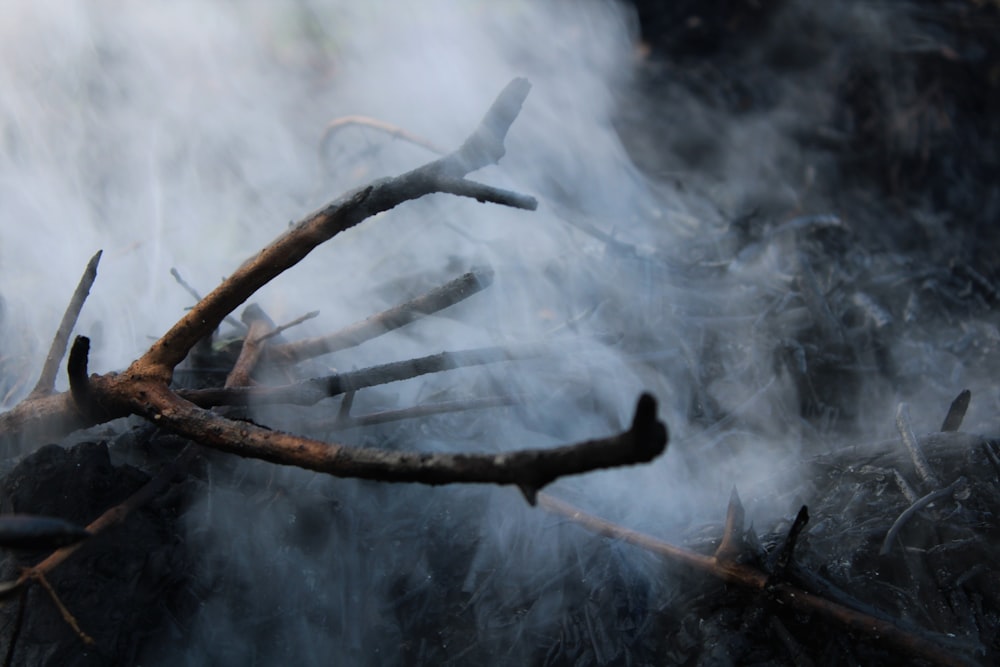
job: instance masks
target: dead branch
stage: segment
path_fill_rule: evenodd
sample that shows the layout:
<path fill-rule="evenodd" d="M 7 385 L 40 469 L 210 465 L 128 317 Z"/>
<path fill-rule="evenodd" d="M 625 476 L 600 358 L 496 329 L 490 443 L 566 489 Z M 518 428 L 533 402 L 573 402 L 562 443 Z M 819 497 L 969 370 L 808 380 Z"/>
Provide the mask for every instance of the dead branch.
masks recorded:
<path fill-rule="evenodd" d="M 971 392 L 967 389 L 959 393 L 950 406 L 940 430 L 943 432 L 954 432 L 960 429 L 971 400 Z"/>
<path fill-rule="evenodd" d="M 527 359 L 541 356 L 550 351 L 551 345 L 528 343 L 503 347 L 490 347 L 440 353 L 307 380 L 283 386 L 261 387 L 229 387 L 217 389 L 178 390 L 178 396 L 200 407 L 235 406 L 277 404 L 308 406 L 327 398 L 370 387 L 414 378 L 423 375 L 472 366 Z"/>
<path fill-rule="evenodd" d="M 381 411 L 363 415 L 353 416 L 342 409 L 335 418 L 322 422 L 315 422 L 310 425 L 314 428 L 330 428 L 336 430 L 344 430 L 410 419 L 414 419 L 452 412 L 461 412 L 514 405 L 525 400 L 514 395 L 499 395 L 421 405 L 402 409 Z M 345 395 L 345 403 L 348 397 L 353 396 L 353 392 Z"/>
<path fill-rule="evenodd" d="M 372 129 L 421 147 L 437 155 L 443 155 L 447 153 L 429 141 L 402 128 L 374 118 L 358 115 L 351 115 L 333 119 L 327 124 L 320 142 L 320 151 L 321 155 L 325 154 L 335 135 L 345 128 L 352 127 L 364 127 Z"/>
<path fill-rule="evenodd" d="M 808 614 L 816 614 L 843 627 L 850 632 L 890 646 L 913 658 L 942 666 L 974 665 L 974 662 L 947 650 L 915 628 L 906 628 L 902 623 L 873 616 L 823 598 L 787 583 L 770 584 L 768 574 L 752 566 L 739 563 L 729 559 L 722 560 L 664 542 L 646 534 L 626 528 L 585 512 L 570 504 L 543 493 L 538 496 L 539 504 L 543 509 L 572 520 L 591 532 L 635 545 L 678 563 L 726 582 L 752 591 L 767 592 L 773 601 L 785 608 Z"/>
<path fill-rule="evenodd" d="M 896 420 L 897 428 L 907 450 L 910 454 L 919 477 L 929 486 L 933 489 L 940 488 L 940 483 L 930 466 L 913 430 L 907 403 L 900 403 L 897 408 Z"/>
<path fill-rule="evenodd" d="M 167 464 L 160 472 L 124 501 L 106 511 L 86 527 L 87 533 L 92 536 L 120 523 L 132 512 L 142 507 L 155 498 L 169 486 L 177 475 L 184 471 L 196 454 L 196 447 L 189 443 L 171 463 Z M 71 545 L 58 549 L 34 566 L 25 570 L 18 579 L 0 584 L 0 599 L 5 598 L 17 591 L 31 581 L 52 571 L 88 542 L 77 542 Z"/>
<path fill-rule="evenodd" d="M 29 399 L 42 397 L 53 393 L 56 376 L 68 345 L 69 337 L 74 327 L 91 288 L 97 276 L 97 268 L 103 251 L 99 250 L 89 261 L 68 305 L 52 342 L 37 384 L 29 395 Z"/>
<path fill-rule="evenodd" d="M 176 282 L 195 299 L 196 302 L 203 298 L 195 288 L 185 281 L 177 269 L 173 267 L 169 270 Z M 242 323 L 231 316 L 227 314 L 225 321 L 239 331 L 245 331 L 246 327 Z"/>
<path fill-rule="evenodd" d="M 250 384 L 250 376 L 263 353 L 264 345 L 261 340 L 276 329 L 273 322 L 257 304 L 251 304 L 245 309 L 241 319 L 248 328 L 248 332 L 244 340 L 239 356 L 224 385 L 228 388 L 246 386 Z"/>
<path fill-rule="evenodd" d="M 255 342 L 260 343 L 280 335 L 285 331 L 311 319 L 317 318 L 321 311 L 313 310 L 282 325 L 278 326 L 272 331 L 257 337 Z"/>
<path fill-rule="evenodd" d="M 294 363 L 354 346 L 388 332 L 407 325 L 423 316 L 440 311 L 481 291 L 492 284 L 494 272 L 490 269 L 477 269 L 469 272 L 435 289 L 347 327 L 330 335 L 272 346 L 266 353 L 267 360 L 273 363 Z"/>
<path fill-rule="evenodd" d="M 946 487 L 935 490 L 916 500 L 905 510 L 897 518 L 891 526 L 884 539 L 879 551 L 879 556 L 885 556 L 889 554 L 901 529 L 916 513 L 938 500 L 950 496 L 968 483 L 964 477 L 960 477 Z"/>
<path fill-rule="evenodd" d="M 267 283 L 299 262 L 320 244 L 376 214 L 391 209 L 404 202 L 437 192 L 445 192 L 532 210 L 538 205 L 534 199 L 465 180 L 467 173 L 497 162 L 505 153 L 503 142 L 529 91 L 530 85 L 526 79 L 515 79 L 503 90 L 473 134 L 457 151 L 395 178 L 383 179 L 342 197 L 302 220 L 240 267 L 225 281 L 205 297 L 123 374 L 133 380 L 149 378 L 168 385 L 173 371 L 198 341 L 211 333 L 225 317 Z"/>

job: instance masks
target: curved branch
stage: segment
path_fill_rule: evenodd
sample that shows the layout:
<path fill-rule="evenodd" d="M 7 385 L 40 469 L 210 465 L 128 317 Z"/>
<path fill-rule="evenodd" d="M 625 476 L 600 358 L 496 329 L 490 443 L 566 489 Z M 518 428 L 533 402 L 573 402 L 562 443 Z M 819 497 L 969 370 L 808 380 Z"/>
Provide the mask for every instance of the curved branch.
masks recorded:
<path fill-rule="evenodd" d="M 159 384 L 150 382 L 142 393 L 143 400 L 133 401 L 132 408 L 158 425 L 203 445 L 244 457 L 260 459 L 279 464 L 295 466 L 341 477 L 351 477 L 390 482 L 414 482 L 432 485 L 459 483 L 489 483 L 519 486 L 532 503 L 535 492 L 559 477 L 612 467 L 648 462 L 664 451 L 668 440 L 667 427 L 657 419 L 657 403 L 651 395 L 645 393 L 639 398 L 631 428 L 617 435 L 549 449 L 529 449 L 497 454 L 448 454 L 392 451 L 368 448 L 354 448 L 265 429 L 246 422 L 234 422 L 186 401 Z"/>
<path fill-rule="evenodd" d="M 470 271 L 456 279 L 417 297 L 328 335 L 272 346 L 265 352 L 265 359 L 272 363 L 293 363 L 354 346 L 388 332 L 405 326 L 425 315 L 440 311 L 481 291 L 493 283 L 494 272 L 489 268 Z"/>
<path fill-rule="evenodd" d="M 51 394 L 54 390 L 55 379 L 62 359 L 65 353 L 69 338 L 97 275 L 97 268 L 104 250 L 99 250 L 89 261 L 68 305 L 52 342 L 44 365 L 38 381 L 28 398 L 35 398 Z"/>

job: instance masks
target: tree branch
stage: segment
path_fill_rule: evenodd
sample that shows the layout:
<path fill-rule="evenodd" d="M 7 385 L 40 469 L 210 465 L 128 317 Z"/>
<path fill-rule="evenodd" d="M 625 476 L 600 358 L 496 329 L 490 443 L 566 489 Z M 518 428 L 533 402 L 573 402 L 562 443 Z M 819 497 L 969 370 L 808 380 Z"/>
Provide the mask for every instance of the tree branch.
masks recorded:
<path fill-rule="evenodd" d="M 494 272 L 490 269 L 477 269 L 426 293 L 329 335 L 271 346 L 266 352 L 266 360 L 270 363 L 293 363 L 354 346 L 388 332 L 407 325 L 424 316 L 440 311 L 481 291 L 492 284 Z"/>
<path fill-rule="evenodd" d="M 462 180 L 469 172 L 497 162 L 505 153 L 503 142 L 511 124 L 518 114 L 530 88 L 527 79 L 514 79 L 500 94 L 477 129 L 457 151 L 400 176 L 381 180 L 340 198 L 307 217 L 238 268 L 227 280 L 205 297 L 130 367 L 126 374 L 136 378 L 155 377 L 167 384 L 175 368 L 199 340 L 210 334 L 224 318 L 263 286 L 308 255 L 317 246 L 377 213 L 389 210 L 404 202 L 432 193 L 445 191 L 464 196 L 532 209 L 538 204 L 534 199 Z"/>
<path fill-rule="evenodd" d="M 631 428 L 617 435 L 549 449 L 521 450 L 498 454 L 447 454 L 391 451 L 368 448 L 354 448 L 273 431 L 245 422 L 233 422 L 184 400 L 163 386 L 151 382 L 132 403 L 132 411 L 177 434 L 206 446 L 241 456 L 308 469 L 341 477 L 351 477 L 390 482 L 415 482 L 433 485 L 457 483 L 488 483 L 517 485 L 533 503 L 535 492 L 559 477 L 612 467 L 648 462 L 665 450 L 668 439 L 666 426 L 657 419 L 657 403 L 651 395 L 645 393 L 639 398 Z"/>

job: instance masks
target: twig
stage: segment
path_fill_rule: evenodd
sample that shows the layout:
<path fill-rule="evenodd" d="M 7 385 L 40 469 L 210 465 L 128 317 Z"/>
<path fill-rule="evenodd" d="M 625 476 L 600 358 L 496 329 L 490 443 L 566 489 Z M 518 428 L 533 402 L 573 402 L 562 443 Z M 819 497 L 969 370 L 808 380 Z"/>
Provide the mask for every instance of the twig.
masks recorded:
<path fill-rule="evenodd" d="M 321 311 L 315 310 L 309 312 L 282 325 L 275 327 L 273 331 L 256 337 L 255 341 L 258 343 L 271 339 L 281 334 L 285 331 L 304 322 L 316 318 Z"/>
<path fill-rule="evenodd" d="M 909 452 L 919 477 L 932 488 L 940 488 L 940 482 L 934 474 L 920 446 L 912 428 L 908 406 L 904 401 L 897 406 L 896 425 L 904 444 Z"/>
<path fill-rule="evenodd" d="M 889 554 L 898 534 L 907 521 L 918 512 L 935 501 L 950 495 L 967 482 L 964 477 L 960 477 L 948 486 L 932 491 L 911 504 L 894 522 L 887 533 L 880 548 L 879 555 L 884 556 Z"/>
<path fill-rule="evenodd" d="M 176 282 L 195 299 L 196 302 L 202 299 L 201 294 L 188 283 L 184 279 L 176 268 L 172 267 L 170 271 Z M 223 320 L 241 332 L 247 330 L 245 325 L 228 314 Z"/>
<path fill-rule="evenodd" d="M 971 400 L 971 392 L 967 389 L 959 393 L 957 397 L 952 402 L 940 430 L 943 432 L 954 432 L 960 429 Z"/>
<path fill-rule="evenodd" d="M 530 500 L 536 491 L 559 477 L 612 467 L 648 462 L 660 454 L 666 447 L 668 437 L 665 425 L 656 418 L 656 399 L 645 393 L 639 398 L 631 428 L 617 435 L 549 449 L 529 449 L 497 454 L 448 454 L 392 451 L 328 443 L 265 429 L 246 422 L 232 422 L 183 400 L 165 388 L 151 385 L 144 397 L 156 412 L 151 417 L 154 423 L 207 446 L 241 456 L 308 469 L 341 477 L 351 477 L 390 482 L 414 482 L 432 485 L 459 483 L 486 483 L 519 485 Z"/>
<path fill-rule="evenodd" d="M 345 128 L 354 126 L 370 128 L 421 147 L 437 155 L 443 155 L 447 153 L 431 142 L 402 128 L 374 118 L 358 115 L 351 115 L 333 119 L 327 124 L 320 142 L 320 153 L 324 154 L 335 135 Z"/>
<path fill-rule="evenodd" d="M 71 612 L 67 609 L 43 573 L 38 571 L 32 571 L 30 575 L 31 579 L 38 582 L 46 591 L 53 602 L 56 606 L 65 622 L 69 625 L 85 645 L 94 645 L 96 641 L 83 631 L 78 622 Z"/>
<path fill-rule="evenodd" d="M 451 412 L 465 412 L 471 410 L 483 409 L 513 405 L 519 402 L 518 397 L 507 395 L 502 396 L 491 396 L 452 401 L 448 401 L 402 409 L 382 411 L 358 416 L 349 416 L 342 417 L 339 413 L 336 418 L 327 422 L 312 423 L 311 426 L 321 428 L 327 427 L 337 430 L 344 430 L 409 419 L 419 418 Z M 347 397 L 354 396 L 352 392 L 345 395 L 345 402 Z"/>
<path fill-rule="evenodd" d="M 271 347 L 267 352 L 268 361 L 293 363 L 357 345 L 390 331 L 403 327 L 424 316 L 440 311 L 481 291 L 492 284 L 494 272 L 490 269 L 477 269 L 426 293 L 329 335 Z"/>
<path fill-rule="evenodd" d="M 262 354 L 265 343 L 260 342 L 262 338 L 275 329 L 274 323 L 257 304 L 251 304 L 246 307 L 241 318 L 248 330 L 239 355 L 225 383 L 225 387 L 229 388 L 246 386 L 250 384 L 250 376 L 256 366 Z"/>
<path fill-rule="evenodd" d="M 69 339 L 84 304 L 97 275 L 97 269 L 103 251 L 99 250 L 89 261 L 68 305 L 52 342 L 37 384 L 27 398 L 31 399 L 51 394 L 54 390 L 54 384 L 60 365 L 65 354 Z"/>
<path fill-rule="evenodd" d="M 546 510 L 572 520 L 593 533 L 629 543 L 729 583 L 755 591 L 767 590 L 775 602 L 789 609 L 809 614 L 816 614 L 847 629 L 853 633 L 893 647 L 909 656 L 942 666 L 975 665 L 972 661 L 952 653 L 914 629 L 907 629 L 900 623 L 876 617 L 825 599 L 786 583 L 768 586 L 768 575 L 754 567 L 697 553 L 662 541 L 643 533 L 623 527 L 588 513 L 570 504 L 543 493 L 538 496 L 539 505 Z"/>
<path fill-rule="evenodd" d="M 472 366 L 527 359 L 542 356 L 550 350 L 550 345 L 528 343 L 503 347 L 490 347 L 448 352 L 351 371 L 320 378 L 315 378 L 284 386 L 268 387 L 234 387 L 218 389 L 179 390 L 178 396 L 200 407 L 212 407 L 224 405 L 274 404 L 303 405 L 312 405 L 323 399 L 373 386 L 409 379 L 423 375 Z"/>

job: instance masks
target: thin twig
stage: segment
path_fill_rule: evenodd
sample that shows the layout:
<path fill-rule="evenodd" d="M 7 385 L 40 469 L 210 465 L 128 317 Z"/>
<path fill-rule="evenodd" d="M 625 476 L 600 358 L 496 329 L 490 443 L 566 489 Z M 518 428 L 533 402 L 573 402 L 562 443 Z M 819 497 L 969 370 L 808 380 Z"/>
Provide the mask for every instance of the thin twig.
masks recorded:
<path fill-rule="evenodd" d="M 239 355 L 225 382 L 225 387 L 229 388 L 246 386 L 250 384 L 250 377 L 262 354 L 266 341 L 262 344 L 261 339 L 274 330 L 275 326 L 273 322 L 257 304 L 251 304 L 246 307 L 241 318 L 248 330 Z"/>
<path fill-rule="evenodd" d="M 423 375 L 472 366 L 522 360 L 543 356 L 551 351 L 552 344 L 527 343 L 502 347 L 489 347 L 447 352 L 307 380 L 283 386 L 265 387 L 235 387 L 216 389 L 179 390 L 178 396 L 200 407 L 214 407 L 223 405 L 276 404 L 299 405 L 312 405 L 323 399 L 373 386 L 410 379 Z"/>
<path fill-rule="evenodd" d="M 943 432 L 954 432 L 960 429 L 971 400 L 971 391 L 967 389 L 959 393 L 950 406 L 947 414 L 940 429 Z"/>
<path fill-rule="evenodd" d="M 195 299 L 196 303 L 203 298 L 198 291 L 185 281 L 177 269 L 173 267 L 169 270 L 176 282 Z M 240 332 L 247 330 L 245 325 L 230 315 L 227 315 L 223 320 Z"/>
<path fill-rule="evenodd" d="M 97 275 L 97 270 L 103 251 L 99 250 L 89 261 L 82 276 L 66 309 L 51 345 L 38 381 L 28 398 L 36 398 L 51 394 L 54 390 L 55 381 L 60 365 L 65 354 L 70 336 Z"/>
<path fill-rule="evenodd" d="M 46 591 L 60 613 L 63 619 L 71 628 L 84 644 L 89 645 L 94 645 L 95 641 L 86 633 L 82 629 L 74 616 L 63 603 L 43 573 L 39 571 L 32 570 L 30 575 L 31 579 L 39 583 Z"/>
<path fill-rule="evenodd" d="M 912 459 L 918 475 L 930 488 L 940 488 L 940 482 L 932 470 L 923 452 L 913 431 L 908 406 L 904 401 L 897 406 L 896 425 L 901 437 Z"/>
<path fill-rule="evenodd" d="M 519 486 L 531 500 L 533 493 L 559 477 L 612 467 L 648 462 L 664 451 L 668 438 L 665 425 L 657 419 L 656 400 L 644 393 L 638 401 L 630 429 L 612 436 L 548 449 L 528 449 L 496 454 L 451 454 L 397 451 L 349 446 L 319 441 L 270 430 L 245 422 L 232 422 L 185 401 L 164 387 L 149 385 L 144 398 L 155 412 L 150 418 L 157 424 L 206 446 L 241 456 L 294 466 L 340 477 L 350 477 L 389 482 L 413 482 L 434 485 L 458 483 L 488 483 Z"/>
<path fill-rule="evenodd" d="M 278 336 L 287 330 L 311 319 L 316 318 L 320 313 L 319 309 L 307 313 L 284 324 L 276 327 L 270 332 L 256 337 L 255 342 L 260 343 Z"/>
<path fill-rule="evenodd" d="M 204 298 L 148 350 L 125 374 L 133 378 L 155 378 L 164 383 L 169 382 L 172 372 L 198 341 L 212 332 L 225 317 L 267 283 L 300 261 L 319 245 L 370 217 L 393 208 L 404 202 L 442 191 L 531 209 L 537 206 L 536 200 L 464 180 L 466 174 L 497 162 L 505 153 L 503 142 L 509 128 L 519 113 L 530 87 L 526 79 L 514 79 L 500 94 L 476 130 L 457 151 L 400 176 L 381 180 L 342 197 L 302 220 L 240 267 L 224 282 Z"/>
<path fill-rule="evenodd" d="M 326 336 L 273 346 L 267 352 L 268 361 L 284 363 L 293 363 L 354 346 L 388 332 L 403 327 L 424 316 L 440 311 L 481 291 L 493 283 L 493 273 L 492 269 L 476 269 L 422 295 Z"/>
<path fill-rule="evenodd" d="M 904 511 L 900 515 L 891 526 L 884 539 L 879 552 L 879 556 L 885 556 L 889 554 L 902 527 L 918 512 L 937 500 L 948 496 L 955 492 L 959 487 L 965 484 L 965 477 L 960 477 L 948 486 L 930 492 L 913 503 Z"/>

